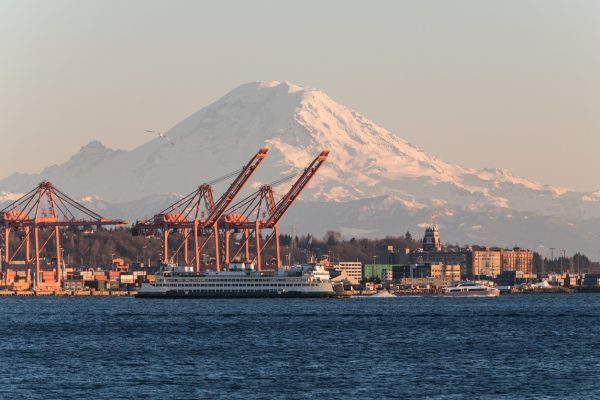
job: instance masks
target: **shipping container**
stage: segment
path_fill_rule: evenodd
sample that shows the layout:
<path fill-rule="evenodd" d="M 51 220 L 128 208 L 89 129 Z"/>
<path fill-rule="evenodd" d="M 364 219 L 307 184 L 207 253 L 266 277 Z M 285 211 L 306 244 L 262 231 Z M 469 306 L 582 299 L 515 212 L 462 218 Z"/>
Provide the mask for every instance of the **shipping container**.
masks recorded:
<path fill-rule="evenodd" d="M 124 284 L 133 284 L 135 280 L 133 275 L 128 275 L 122 274 L 124 275 L 120 275 L 120 282 Z"/>
<path fill-rule="evenodd" d="M 91 289 L 98 289 L 98 281 L 92 280 L 85 280 L 84 283 L 85 287 L 87 287 Z"/>
<path fill-rule="evenodd" d="M 105 283 L 107 291 L 108 290 L 118 290 L 120 286 L 119 282 L 115 281 L 106 281 Z"/>

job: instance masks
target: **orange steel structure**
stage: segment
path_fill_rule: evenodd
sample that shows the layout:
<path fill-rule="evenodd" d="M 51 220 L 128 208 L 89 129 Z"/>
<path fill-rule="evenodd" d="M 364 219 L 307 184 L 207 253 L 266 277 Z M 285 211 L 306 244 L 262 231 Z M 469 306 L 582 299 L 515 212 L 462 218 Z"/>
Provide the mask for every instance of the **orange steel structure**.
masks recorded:
<path fill-rule="evenodd" d="M 74 200 L 55 187 L 51 182 L 43 181 L 35 188 L 7 206 L 0 211 L 0 225 L 4 226 L 3 243 L 3 259 L 0 263 L 0 274 L 4 272 L 4 284 L 8 278 L 8 268 L 12 263 L 30 268 L 35 264 L 35 288 L 38 289 L 42 283 L 41 266 L 41 254 L 53 238 L 56 261 L 56 277 L 53 283 L 60 287 L 61 283 L 60 264 L 61 266 L 60 228 L 73 227 L 98 227 L 110 225 L 127 225 L 129 221 L 107 219 L 92 211 Z M 11 246 L 11 238 L 15 232 L 24 232 L 16 247 Z M 49 235 L 41 242 L 40 231 L 50 231 Z M 17 260 L 19 253 L 24 255 L 24 260 Z M 7 270 L 2 272 L 2 261 Z M 31 246 L 32 236 L 34 241 L 33 252 Z M 42 275 L 47 276 L 47 271 Z"/>
<path fill-rule="evenodd" d="M 189 265 L 189 237 L 193 234 L 193 260 L 196 271 L 200 271 L 200 252 L 212 237 L 214 238 L 215 252 L 215 270 L 220 271 L 218 221 L 241 190 L 268 153 L 268 148 L 261 148 L 241 170 L 229 187 L 215 204 L 213 197 L 213 192 L 211 184 L 233 175 L 233 174 L 199 186 L 198 189 L 183 198 L 149 220 L 136 222 L 132 231 L 133 236 L 142 234 L 147 235 L 162 234 L 163 261 L 165 265 L 174 259 L 170 252 L 168 239 L 171 232 L 183 232 L 183 241 L 172 254 L 177 254 L 183 249 L 184 261 L 185 265 Z M 204 244 L 200 244 L 201 237 L 205 237 Z"/>
<path fill-rule="evenodd" d="M 244 231 L 244 242 L 237 250 L 233 257 L 237 257 L 243 248 L 245 251 L 245 259 L 250 261 L 250 240 L 253 236 L 255 243 L 255 257 L 251 260 L 256 262 L 257 270 L 261 270 L 262 264 L 261 254 L 271 240 L 275 239 L 276 267 L 281 267 L 281 261 L 278 223 L 302 191 L 314 176 L 328 157 L 329 151 L 325 150 L 320 153 L 300 175 L 285 195 L 276 203 L 272 187 L 290 178 L 285 178 L 270 185 L 264 185 L 253 195 L 239 202 L 230 209 L 235 212 L 225 214 L 219 223 L 219 227 L 224 235 L 224 255 L 226 264 L 230 262 L 230 238 L 232 232 L 237 233 Z M 261 242 L 261 231 L 266 229 L 270 230 L 269 235 Z"/>

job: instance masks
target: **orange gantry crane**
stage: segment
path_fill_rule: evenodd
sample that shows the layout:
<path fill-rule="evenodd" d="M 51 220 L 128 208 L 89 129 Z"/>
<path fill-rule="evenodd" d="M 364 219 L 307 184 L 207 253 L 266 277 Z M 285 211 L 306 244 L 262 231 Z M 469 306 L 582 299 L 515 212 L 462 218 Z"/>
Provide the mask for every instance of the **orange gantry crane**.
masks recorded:
<path fill-rule="evenodd" d="M 278 222 L 283 216 L 317 172 L 328 157 L 329 151 L 324 149 L 304 170 L 285 195 L 276 203 L 272 188 L 274 184 L 262 186 L 255 194 L 239 202 L 230 208 L 233 212 L 224 215 L 219 223 L 219 227 L 224 237 L 224 255 L 226 264 L 230 262 L 230 238 L 232 232 L 237 233 L 244 231 L 244 241 L 232 257 L 237 257 L 243 248 L 245 252 L 245 259 L 250 262 L 250 241 L 253 236 L 255 243 L 255 257 L 251 260 L 256 262 L 257 270 L 261 270 L 262 266 L 261 254 L 271 240 L 275 239 L 276 263 L 277 268 L 281 266 Z M 263 242 L 261 231 L 266 229 L 271 231 Z M 288 179 L 289 177 L 275 183 L 280 183 Z"/>
<path fill-rule="evenodd" d="M 218 221 L 239 193 L 266 156 L 268 152 L 268 148 L 261 148 L 241 170 L 229 187 L 215 203 L 213 199 L 213 193 L 211 184 L 230 177 L 238 172 L 199 186 L 197 190 L 186 196 L 149 220 L 136 222 L 132 231 L 132 235 L 152 235 L 158 233 L 162 233 L 163 249 L 163 263 L 166 264 L 173 260 L 172 254 L 178 254 L 183 248 L 184 264 L 189 266 L 188 247 L 189 236 L 193 233 L 193 260 L 196 272 L 200 270 L 200 252 L 213 236 L 215 247 L 215 270 L 220 271 Z M 169 248 L 169 233 L 178 231 L 183 233 L 183 241 L 171 255 Z M 200 245 L 200 236 L 206 236 L 204 243 Z"/>
<path fill-rule="evenodd" d="M 130 222 L 124 220 L 104 218 L 73 199 L 55 187 L 51 182 L 43 181 L 35 188 L 10 204 L 0 211 L 0 224 L 4 227 L 2 248 L 5 271 L 2 271 L 5 285 L 8 284 L 8 271 L 11 266 L 27 267 L 29 277 L 31 269 L 35 264 L 35 288 L 40 289 L 45 287 L 60 288 L 62 277 L 60 271 L 62 256 L 60 241 L 60 228 L 75 227 L 86 228 L 113 225 L 126 225 Z M 56 269 L 51 271 L 42 271 L 42 254 L 51 242 L 53 242 Z M 55 274 L 48 282 L 45 277 Z M 13 236 L 18 239 L 12 241 Z"/>

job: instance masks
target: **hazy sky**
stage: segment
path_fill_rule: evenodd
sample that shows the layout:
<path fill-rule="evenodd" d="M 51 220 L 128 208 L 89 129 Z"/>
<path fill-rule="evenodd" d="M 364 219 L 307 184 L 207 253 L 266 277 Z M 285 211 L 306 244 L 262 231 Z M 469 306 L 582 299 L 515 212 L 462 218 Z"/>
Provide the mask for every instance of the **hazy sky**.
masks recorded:
<path fill-rule="evenodd" d="M 150 139 L 144 128 L 167 129 L 242 83 L 259 80 L 285 80 L 322 89 L 337 101 L 349 106 L 434 155 L 465 166 L 506 168 L 518 175 L 559 186 L 596 191 L 600 186 L 600 1 L 451 0 L 429 1 L 124 1 L 48 1 L 0 0 L 0 136 L 3 150 L 0 157 L 0 179 L 14 171 L 36 172 L 51 164 L 62 162 L 91 140 L 98 139 L 110 147 L 130 149 Z"/>

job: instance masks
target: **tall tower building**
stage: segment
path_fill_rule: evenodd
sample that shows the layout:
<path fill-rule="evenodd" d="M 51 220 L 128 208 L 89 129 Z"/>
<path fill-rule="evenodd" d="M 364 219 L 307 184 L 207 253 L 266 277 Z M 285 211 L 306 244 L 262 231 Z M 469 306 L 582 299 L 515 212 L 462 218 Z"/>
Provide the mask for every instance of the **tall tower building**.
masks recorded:
<path fill-rule="evenodd" d="M 425 231 L 425 235 L 423 241 L 423 252 L 442 252 L 442 247 L 439 230 L 436 224 L 431 226 L 427 227 Z"/>

